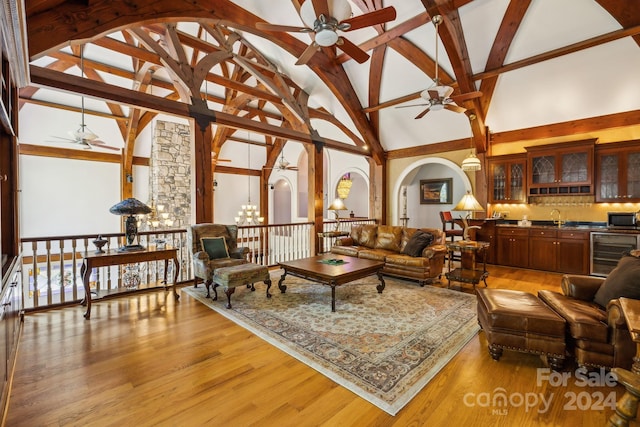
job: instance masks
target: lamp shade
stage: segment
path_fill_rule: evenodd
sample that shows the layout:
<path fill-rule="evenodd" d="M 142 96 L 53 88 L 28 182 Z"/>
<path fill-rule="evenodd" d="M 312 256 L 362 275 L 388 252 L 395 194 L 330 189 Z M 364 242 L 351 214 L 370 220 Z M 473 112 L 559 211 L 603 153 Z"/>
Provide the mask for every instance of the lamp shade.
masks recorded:
<path fill-rule="evenodd" d="M 147 214 L 152 212 L 151 208 L 145 204 L 138 200 L 134 198 L 128 198 L 116 204 L 109 209 L 110 213 L 118 215 L 130 215 Z"/>
<path fill-rule="evenodd" d="M 339 198 L 336 198 L 328 208 L 328 210 L 337 211 L 344 210 L 348 210 L 346 206 L 345 205 L 343 200 Z"/>
<path fill-rule="evenodd" d="M 473 153 L 470 153 L 463 161 L 461 165 L 461 169 L 464 171 L 477 171 L 481 170 L 481 163 L 477 156 Z"/>
<path fill-rule="evenodd" d="M 467 192 L 460 201 L 452 210 L 456 211 L 460 211 L 481 212 L 485 210 L 479 203 L 470 191 Z"/>

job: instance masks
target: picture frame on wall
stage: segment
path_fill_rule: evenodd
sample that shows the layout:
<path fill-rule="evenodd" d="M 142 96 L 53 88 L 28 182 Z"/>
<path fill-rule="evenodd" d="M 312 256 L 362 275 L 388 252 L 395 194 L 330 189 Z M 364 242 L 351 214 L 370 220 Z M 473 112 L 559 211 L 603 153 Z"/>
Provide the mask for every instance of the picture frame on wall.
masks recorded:
<path fill-rule="evenodd" d="M 453 178 L 444 178 L 442 179 L 420 180 L 420 204 L 452 204 L 452 186 Z"/>

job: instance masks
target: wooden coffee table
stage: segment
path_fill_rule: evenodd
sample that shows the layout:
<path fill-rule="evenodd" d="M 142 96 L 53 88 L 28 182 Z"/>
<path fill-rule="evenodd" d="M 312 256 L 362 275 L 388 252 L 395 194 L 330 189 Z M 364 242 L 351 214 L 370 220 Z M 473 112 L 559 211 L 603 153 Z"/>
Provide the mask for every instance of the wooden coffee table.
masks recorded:
<path fill-rule="evenodd" d="M 380 261 L 376 261 L 328 253 L 319 256 L 278 263 L 284 272 L 279 281 L 278 286 L 281 292 L 285 293 L 287 286 L 283 284 L 287 274 L 319 283 L 331 287 L 332 300 L 331 302 L 332 312 L 335 312 L 335 288 L 343 284 L 375 274 L 377 274 L 380 284 L 375 287 L 380 294 L 385 287 L 385 282 L 381 273 L 384 263 Z M 340 260 L 345 262 L 339 264 L 329 264 L 322 262 L 329 260 Z"/>

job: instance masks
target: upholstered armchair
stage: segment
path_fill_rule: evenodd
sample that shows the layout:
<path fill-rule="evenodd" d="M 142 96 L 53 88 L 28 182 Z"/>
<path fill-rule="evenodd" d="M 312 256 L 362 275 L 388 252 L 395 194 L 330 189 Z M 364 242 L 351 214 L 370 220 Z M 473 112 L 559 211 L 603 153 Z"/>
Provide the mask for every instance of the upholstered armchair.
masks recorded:
<path fill-rule="evenodd" d="M 618 298 L 614 298 L 606 302 L 598 299 L 596 295 L 605 282 L 605 278 L 577 275 L 564 275 L 561 284 L 562 294 L 547 290 L 540 290 L 537 295 L 541 300 L 567 321 L 567 348 L 574 356 L 579 366 L 594 367 L 617 367 L 630 368 L 636 348 L 630 336 Z M 603 303 L 606 307 L 595 301 Z"/>
<path fill-rule="evenodd" d="M 217 268 L 233 266 L 247 263 L 246 256 L 250 250 L 245 247 L 237 247 L 237 239 L 238 229 L 236 225 L 229 225 L 204 223 L 189 226 L 187 229 L 187 243 L 192 252 L 194 272 L 194 276 L 203 280 L 207 289 L 207 297 L 210 297 L 210 288 L 214 271 Z M 228 256 L 223 256 L 216 258 L 211 258 L 202 245 L 202 239 L 215 238 L 216 237 L 223 237 L 226 244 L 226 248 L 228 252 Z"/>

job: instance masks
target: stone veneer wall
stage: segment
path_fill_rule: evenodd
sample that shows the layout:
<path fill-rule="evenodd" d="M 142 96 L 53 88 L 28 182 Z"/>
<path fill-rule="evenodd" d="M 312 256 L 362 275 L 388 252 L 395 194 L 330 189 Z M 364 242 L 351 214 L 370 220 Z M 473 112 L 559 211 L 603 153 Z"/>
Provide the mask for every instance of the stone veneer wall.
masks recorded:
<path fill-rule="evenodd" d="M 169 218 L 175 220 L 171 228 L 182 228 L 189 224 L 191 216 L 191 148 L 190 127 L 186 125 L 156 120 L 149 166 L 149 206 L 154 200 L 156 205 L 164 205 L 164 212 L 170 213 Z M 167 228 L 163 223 L 159 228 Z"/>

